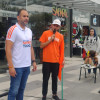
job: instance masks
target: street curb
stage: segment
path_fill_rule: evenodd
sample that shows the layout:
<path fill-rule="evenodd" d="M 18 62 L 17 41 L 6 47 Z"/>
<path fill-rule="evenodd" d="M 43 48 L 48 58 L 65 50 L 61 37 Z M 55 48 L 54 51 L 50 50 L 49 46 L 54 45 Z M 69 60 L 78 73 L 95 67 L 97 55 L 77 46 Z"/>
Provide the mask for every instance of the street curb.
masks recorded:
<path fill-rule="evenodd" d="M 8 95 L 8 90 L 7 92 L 3 92 L 5 93 L 0 94 L 0 98 L 1 97 Z"/>

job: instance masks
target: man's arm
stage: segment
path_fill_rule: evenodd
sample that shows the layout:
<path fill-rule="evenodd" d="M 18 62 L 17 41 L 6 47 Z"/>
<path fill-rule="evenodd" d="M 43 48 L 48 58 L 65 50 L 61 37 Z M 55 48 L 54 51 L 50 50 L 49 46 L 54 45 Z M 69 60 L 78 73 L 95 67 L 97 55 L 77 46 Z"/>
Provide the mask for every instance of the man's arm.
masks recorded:
<path fill-rule="evenodd" d="M 40 45 L 40 48 L 43 48 L 53 41 L 55 37 L 55 34 L 53 34 L 50 39 L 51 40 L 46 41 L 48 42 L 42 43 L 41 41 Z"/>
<path fill-rule="evenodd" d="M 31 47 L 31 56 L 33 68 L 32 71 L 36 71 L 37 68 L 35 58 L 34 50 L 32 44 Z"/>
<path fill-rule="evenodd" d="M 7 59 L 9 68 L 9 74 L 13 77 L 15 77 L 16 73 L 15 69 L 12 62 L 12 55 L 11 50 L 13 46 L 13 42 L 9 41 L 11 40 L 6 40 L 6 49 L 5 47 L 6 55 Z"/>
<path fill-rule="evenodd" d="M 40 48 L 43 48 L 48 45 L 51 41 L 49 39 L 47 42 L 43 43 L 41 41 L 40 46 Z"/>

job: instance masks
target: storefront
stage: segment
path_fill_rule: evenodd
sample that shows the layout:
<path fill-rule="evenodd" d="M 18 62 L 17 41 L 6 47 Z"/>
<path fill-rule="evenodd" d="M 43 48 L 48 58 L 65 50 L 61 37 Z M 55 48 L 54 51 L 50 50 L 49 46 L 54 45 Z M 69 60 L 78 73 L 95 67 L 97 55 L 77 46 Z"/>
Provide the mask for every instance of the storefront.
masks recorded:
<path fill-rule="evenodd" d="M 83 50 L 83 46 L 85 35 L 86 37 L 89 33 L 89 30 L 90 28 L 94 28 L 96 30 L 96 34 L 100 37 L 100 15 L 88 13 L 84 11 L 74 10 L 73 11 L 73 21 L 72 25 L 73 29 L 72 36 L 73 52 L 73 57 L 75 55 L 76 56 L 80 56 L 81 58 Z"/>
<path fill-rule="evenodd" d="M 13 11 L 14 9 L 10 9 L 10 7 L 9 2 L 10 4 L 9 0 L 1 0 L 0 3 L 0 73 L 5 72 L 5 69 L 7 69 L 7 64 L 5 50 L 5 41 L 8 28 L 16 23 L 17 19 L 16 21 L 16 17 L 17 13 L 16 11 L 17 10 Z"/>
<path fill-rule="evenodd" d="M 69 14 L 69 10 L 63 7 L 55 6 L 53 6 L 52 9 L 52 15 L 53 13 L 52 19 L 53 19 L 57 18 L 61 20 L 61 29 L 59 30 L 61 34 L 65 35 L 64 36 L 65 50 L 64 49 L 65 53 L 65 57 L 68 56 L 70 56 L 70 19 L 69 21 L 70 17 Z"/>
<path fill-rule="evenodd" d="M 92 27 L 96 30 L 96 34 L 100 37 L 100 15 L 96 14 L 91 14 L 90 17 L 90 23 L 91 27 Z"/>
<path fill-rule="evenodd" d="M 73 26 L 72 36 L 73 50 L 73 57 L 74 55 L 77 56 L 81 56 L 82 55 L 83 47 L 84 40 L 85 36 L 87 36 L 89 32 L 90 24 L 90 13 L 86 13 L 85 11 L 73 10 L 73 19 L 72 28 Z"/>
<path fill-rule="evenodd" d="M 91 16 L 89 12 L 81 11 L 74 9 L 69 9 L 64 6 L 60 6 L 59 4 L 54 5 L 56 4 L 51 1 L 51 0 L 46 1 L 40 0 L 1 0 L 0 3 L 0 68 L 7 68 L 7 63 L 5 53 L 5 40 L 8 28 L 13 25 L 17 22 L 16 15 L 17 15 L 17 11 L 21 8 L 24 8 L 28 10 L 29 12 L 29 16 L 30 18 L 28 26 L 30 27 L 33 33 L 33 46 L 35 51 L 35 55 L 37 63 L 41 63 L 42 59 L 42 49 L 40 49 L 40 44 L 39 39 L 43 32 L 43 31 L 48 29 L 48 24 L 52 23 L 52 20 L 56 18 L 58 18 L 61 20 L 62 26 L 59 32 L 64 35 L 65 49 L 65 57 L 71 57 L 75 55 L 79 55 L 80 56 L 82 52 L 83 43 L 84 39 L 84 36 L 88 34 L 89 27 L 91 26 L 90 21 L 90 16 Z M 78 38 L 79 47 L 75 43 L 75 39 Z M 93 26 L 93 27 L 98 28 L 98 32 L 100 31 L 98 27 Z M 79 50 L 79 52 L 76 48 L 77 46 Z"/>
<path fill-rule="evenodd" d="M 33 45 L 35 52 L 36 59 L 37 63 L 38 63 L 42 62 L 40 60 L 42 59 L 42 55 L 41 55 L 42 50 L 40 50 L 39 41 L 38 41 L 43 31 L 47 29 L 46 28 L 48 24 L 48 22 L 51 22 L 52 20 L 52 3 L 47 1 L 45 5 L 43 1 L 42 3 L 42 0 L 41 1 L 41 5 L 39 1 L 34 2 L 33 0 L 1 0 L 0 3 L 0 72 L 4 72 L 7 68 L 7 64 L 5 50 L 5 42 L 7 31 L 9 28 L 10 27 L 16 23 L 17 21 L 17 12 L 20 8 L 24 8 L 28 10 L 29 12 L 29 18 L 30 16 L 29 24 L 28 26 L 32 29 L 33 35 Z"/>
<path fill-rule="evenodd" d="M 0 1 L 0 72 L 3 72 L 3 70 L 7 69 L 7 64 L 5 52 L 5 42 L 7 31 L 9 28 L 10 27 L 16 23 L 17 21 L 16 16 L 17 18 L 17 12 L 20 8 L 24 8 L 28 10 L 29 12 L 29 16 L 30 18 L 28 26 L 30 27 L 33 33 L 33 43 L 32 43 L 34 48 L 35 54 L 36 59 L 37 63 L 41 63 L 42 59 L 42 49 L 40 49 L 40 46 L 39 39 L 43 32 L 43 31 L 48 29 L 48 25 L 50 22 L 51 24 L 53 19 L 58 18 L 60 19 L 62 24 L 62 28 L 59 31 L 60 33 L 64 35 L 65 49 L 65 56 L 69 56 L 70 52 L 70 44 L 69 39 L 70 35 L 69 28 L 70 27 L 69 24 L 69 10 L 62 7 L 53 6 L 51 0 L 45 1 L 45 2 L 41 0 L 38 1 L 34 0 L 4 0 Z"/>

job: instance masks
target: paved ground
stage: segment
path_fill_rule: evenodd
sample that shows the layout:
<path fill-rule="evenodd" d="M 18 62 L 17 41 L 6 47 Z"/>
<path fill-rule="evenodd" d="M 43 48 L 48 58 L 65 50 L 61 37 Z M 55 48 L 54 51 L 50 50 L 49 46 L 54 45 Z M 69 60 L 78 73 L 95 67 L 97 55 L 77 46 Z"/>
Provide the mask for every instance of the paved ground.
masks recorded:
<path fill-rule="evenodd" d="M 80 81 L 79 80 L 79 72 L 80 64 L 84 63 L 83 62 L 82 58 L 74 57 L 72 58 L 66 58 L 66 61 L 64 69 L 64 73 L 63 76 L 64 74 L 63 91 L 63 96 L 64 100 L 99 100 L 100 98 L 100 94 L 98 94 L 98 90 L 100 89 L 100 76 L 98 72 L 97 77 L 97 81 L 95 84 L 94 81 L 93 74 L 92 72 L 89 76 L 87 73 L 87 78 L 84 78 L 84 69 L 82 72 L 82 77 Z M 40 63 L 38 66 L 38 70 L 35 72 L 31 72 L 30 76 L 29 76 L 27 84 L 25 91 L 24 100 L 42 100 L 41 97 L 42 97 L 41 93 L 42 87 L 41 89 L 42 85 L 42 74 L 41 72 L 42 66 Z M 0 94 L 4 93 L 5 92 L 9 89 L 9 78 L 8 73 L 3 73 L 5 74 L 0 74 Z M 51 94 L 51 78 L 49 81 L 49 87 L 48 96 L 47 94 L 48 99 L 46 100 L 50 100 L 50 99 L 52 95 Z M 58 94 L 61 99 L 61 83 L 59 80 L 58 85 Z M 5 97 L 1 97 L 0 100 L 7 100 L 7 96 L 3 96 Z"/>

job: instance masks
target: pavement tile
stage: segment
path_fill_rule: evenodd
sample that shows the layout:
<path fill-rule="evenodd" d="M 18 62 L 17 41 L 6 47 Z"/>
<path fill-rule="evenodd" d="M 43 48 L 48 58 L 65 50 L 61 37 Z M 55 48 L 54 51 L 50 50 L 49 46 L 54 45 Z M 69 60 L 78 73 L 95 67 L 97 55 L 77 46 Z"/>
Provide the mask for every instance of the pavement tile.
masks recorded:
<path fill-rule="evenodd" d="M 72 58 L 65 58 L 65 64 L 63 74 L 64 75 L 63 82 L 63 100 L 99 100 L 100 98 L 100 94 L 98 94 L 98 90 L 100 90 L 100 76 L 98 71 L 97 74 L 97 82 L 94 84 L 93 72 L 90 77 L 87 73 L 87 78 L 84 77 L 84 71 L 83 69 L 81 79 L 79 82 L 79 72 L 80 64 L 84 63 L 83 62 L 82 58 L 78 57 L 74 57 Z M 38 66 L 38 70 L 35 72 L 31 72 L 28 79 L 24 95 L 24 100 L 41 100 L 42 98 L 42 72 L 41 68 L 42 70 L 42 66 L 40 63 Z M 7 90 L 8 90 L 9 86 L 9 78 L 8 73 L 4 73 L 6 74 L 0 74 L 0 94 L 1 94 Z M 51 88 L 51 84 L 52 82 L 50 77 L 49 82 L 47 100 L 51 100 L 52 94 Z M 62 82 L 58 81 L 58 94 L 61 99 L 62 96 L 62 90 L 61 83 Z M 0 98 L 0 100 L 7 100 L 7 96 L 3 96 L 5 97 Z M 32 70 L 32 67 L 31 68 Z"/>

